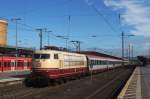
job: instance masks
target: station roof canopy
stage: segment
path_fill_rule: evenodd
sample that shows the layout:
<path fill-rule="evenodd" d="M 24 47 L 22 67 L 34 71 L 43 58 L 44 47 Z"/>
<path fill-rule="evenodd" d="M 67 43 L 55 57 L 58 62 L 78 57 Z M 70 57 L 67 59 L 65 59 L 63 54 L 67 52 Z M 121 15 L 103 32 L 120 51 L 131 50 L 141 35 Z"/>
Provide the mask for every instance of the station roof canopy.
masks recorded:
<path fill-rule="evenodd" d="M 16 47 L 14 46 L 1 46 L 0 44 L 0 54 L 3 55 L 9 55 L 13 56 L 14 55 L 18 52 L 18 56 L 19 55 L 31 56 L 33 53 L 34 49 L 30 48 L 18 47 L 18 51 L 16 51 Z"/>

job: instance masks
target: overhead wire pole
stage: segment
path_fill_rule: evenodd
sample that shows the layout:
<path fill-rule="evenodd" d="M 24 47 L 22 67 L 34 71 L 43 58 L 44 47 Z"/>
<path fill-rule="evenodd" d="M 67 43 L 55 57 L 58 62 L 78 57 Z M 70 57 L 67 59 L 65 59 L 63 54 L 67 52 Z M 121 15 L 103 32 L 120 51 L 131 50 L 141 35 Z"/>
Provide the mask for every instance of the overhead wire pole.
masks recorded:
<path fill-rule="evenodd" d="M 149 47 L 149 59 L 150 57 L 150 45 Z"/>
<path fill-rule="evenodd" d="M 131 49 L 132 47 L 132 61 L 134 57 L 134 53 L 133 52 L 134 52 L 133 45 L 132 43 Z"/>
<path fill-rule="evenodd" d="M 81 48 L 81 41 L 69 41 L 71 42 L 75 45 L 77 53 L 78 52 L 80 52 Z"/>
<path fill-rule="evenodd" d="M 121 37 L 122 35 L 122 57 L 124 60 L 124 34 L 123 31 Z"/>
<path fill-rule="evenodd" d="M 67 35 L 65 36 L 69 39 L 66 39 L 66 47 L 67 51 L 69 48 L 69 44 L 68 43 L 70 42 L 68 42 L 70 38 L 70 31 L 71 19 L 70 11 L 71 7 L 70 9 L 70 3 L 67 3 L 67 14 L 68 12 L 67 19 L 68 28 L 67 31 Z M 71 1 L 73 0 L 69 0 Z"/>
<path fill-rule="evenodd" d="M 124 66 L 124 35 L 125 37 L 124 33 L 121 28 L 121 14 L 119 12 L 119 22 L 121 33 L 121 39 L 122 45 L 121 43 L 122 47 L 121 46 L 122 50 L 122 57 L 123 63 L 122 61 L 122 66 Z"/>
<path fill-rule="evenodd" d="M 134 56 L 132 55 L 134 55 L 133 51 L 134 53 L 133 49 L 134 51 L 133 47 L 133 43 L 131 47 L 131 54 L 132 64 L 134 60 Z"/>
<path fill-rule="evenodd" d="M 124 56 L 128 58 L 128 51 L 129 53 L 128 48 L 126 48 L 126 56 Z"/>
<path fill-rule="evenodd" d="M 43 45 L 43 32 L 46 31 L 46 28 L 40 28 L 35 30 L 39 31 L 40 43 L 40 51 L 42 49 Z"/>
<path fill-rule="evenodd" d="M 123 31 L 121 36 L 122 40 L 122 57 L 123 61 L 125 57 L 124 56 L 124 47 L 125 41 L 125 37 L 127 37 L 136 36 L 131 34 L 129 35 L 125 35 Z M 131 45 L 129 44 L 128 50 L 129 50 L 128 54 L 129 58 L 128 56 L 129 59 L 129 61 L 133 52 L 131 50 Z M 132 53 L 131 54 L 131 52 L 132 52 Z"/>
<path fill-rule="evenodd" d="M 69 14 L 68 19 L 68 30 L 67 37 L 68 39 L 66 39 L 66 49 L 68 49 L 68 41 L 70 36 L 70 28 L 71 20 L 71 16 Z"/>
<path fill-rule="evenodd" d="M 48 37 L 47 42 L 49 47 L 50 45 L 50 33 L 53 31 L 47 31 L 48 35 L 47 35 Z"/>
<path fill-rule="evenodd" d="M 67 48 L 67 42 L 69 38 L 66 36 L 56 35 L 55 37 L 63 39 L 66 41 L 66 50 Z"/>
<path fill-rule="evenodd" d="M 16 40 L 16 63 L 15 66 L 17 71 L 18 63 L 18 21 L 22 19 L 20 18 L 12 18 L 11 20 L 15 22 L 16 26 L 16 36 L 15 34 Z"/>
<path fill-rule="evenodd" d="M 79 46 L 79 53 L 81 50 L 81 42 L 80 41 L 78 42 Z"/>
<path fill-rule="evenodd" d="M 114 30 L 114 28 L 106 18 L 95 6 L 91 5 L 90 5 L 98 14 L 98 15 L 102 17 L 105 22 L 110 28 L 113 32 L 117 32 L 115 28 Z M 122 58 L 124 58 L 124 33 L 122 31 Z M 121 20 L 120 15 L 119 13 L 119 18 L 120 30 L 121 28 L 121 23 L 120 25 L 121 21 L 120 23 Z M 124 64 L 123 63 L 123 65 L 124 65 Z"/>
<path fill-rule="evenodd" d="M 130 43 L 128 47 L 129 49 L 129 58 L 128 58 L 130 62 L 131 58 L 131 45 Z"/>

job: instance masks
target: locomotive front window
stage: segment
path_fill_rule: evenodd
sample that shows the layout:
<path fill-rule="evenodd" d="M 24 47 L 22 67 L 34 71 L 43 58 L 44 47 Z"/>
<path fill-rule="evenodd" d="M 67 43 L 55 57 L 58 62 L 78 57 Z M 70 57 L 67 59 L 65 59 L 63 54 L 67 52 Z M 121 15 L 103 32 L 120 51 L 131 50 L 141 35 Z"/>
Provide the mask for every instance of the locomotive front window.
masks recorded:
<path fill-rule="evenodd" d="M 50 55 L 48 54 L 41 54 L 41 59 L 49 59 L 50 57 Z"/>
<path fill-rule="evenodd" d="M 50 54 L 34 54 L 34 58 L 37 59 L 49 59 L 50 58 Z"/>
<path fill-rule="evenodd" d="M 40 59 L 41 55 L 39 54 L 34 54 L 34 58 L 36 59 Z"/>

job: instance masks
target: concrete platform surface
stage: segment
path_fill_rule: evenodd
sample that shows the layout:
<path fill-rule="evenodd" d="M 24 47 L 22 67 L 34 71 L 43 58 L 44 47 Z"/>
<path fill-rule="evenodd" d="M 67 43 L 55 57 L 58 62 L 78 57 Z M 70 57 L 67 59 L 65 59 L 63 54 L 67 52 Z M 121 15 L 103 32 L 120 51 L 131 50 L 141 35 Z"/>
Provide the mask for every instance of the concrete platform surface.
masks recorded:
<path fill-rule="evenodd" d="M 17 78 L 22 78 L 31 73 L 29 72 L 31 71 L 15 71 L 13 72 L 0 72 L 0 80 L 8 79 Z"/>
<path fill-rule="evenodd" d="M 118 99 L 142 99 L 141 88 L 141 70 L 140 72 L 141 67 L 136 67 L 134 71 L 129 79 L 121 92 L 117 98 Z M 149 99 L 150 99 L 150 98 L 146 98 Z"/>
<path fill-rule="evenodd" d="M 142 95 L 142 99 L 150 99 L 150 64 L 149 66 L 143 67 L 141 67 L 141 83 L 142 89 L 141 87 L 142 91 L 141 89 Z"/>

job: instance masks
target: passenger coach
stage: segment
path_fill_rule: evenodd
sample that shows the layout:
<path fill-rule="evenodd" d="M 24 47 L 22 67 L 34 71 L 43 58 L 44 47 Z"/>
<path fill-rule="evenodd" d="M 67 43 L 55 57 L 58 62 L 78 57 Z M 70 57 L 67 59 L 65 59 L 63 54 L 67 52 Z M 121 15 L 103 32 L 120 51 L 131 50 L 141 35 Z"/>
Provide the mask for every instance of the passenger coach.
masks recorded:
<path fill-rule="evenodd" d="M 22 71 L 26 70 L 30 71 L 32 66 L 32 58 L 18 57 L 17 58 L 14 56 L 0 56 L 0 72 L 7 72 L 18 71 Z M 16 67 L 16 63 L 17 61 L 17 65 Z"/>
<path fill-rule="evenodd" d="M 92 71 L 96 73 L 110 69 L 111 69 L 121 66 L 122 62 L 122 60 L 112 58 L 99 56 L 91 55 L 86 55 L 88 60 L 87 59 L 89 71 Z"/>

